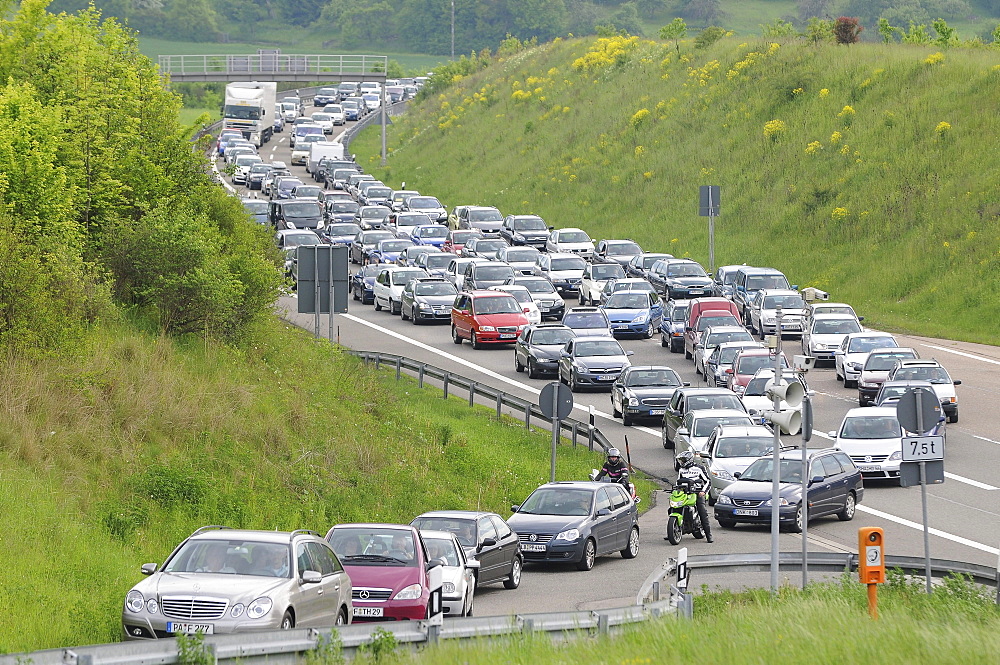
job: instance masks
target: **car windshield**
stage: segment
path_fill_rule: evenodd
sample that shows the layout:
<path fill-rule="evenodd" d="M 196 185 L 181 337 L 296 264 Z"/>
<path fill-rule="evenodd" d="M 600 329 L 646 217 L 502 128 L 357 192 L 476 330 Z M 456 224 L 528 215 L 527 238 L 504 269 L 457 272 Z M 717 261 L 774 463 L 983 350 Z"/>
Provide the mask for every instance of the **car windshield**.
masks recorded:
<path fill-rule="evenodd" d="M 368 235 L 363 238 L 363 244 L 369 247 L 373 247 L 380 241 L 393 238 L 392 234 L 388 232 L 379 232 L 379 233 Z"/>
<path fill-rule="evenodd" d="M 676 322 L 681 322 L 686 320 L 688 311 L 688 306 L 677 306 L 672 310 L 670 320 Z"/>
<path fill-rule="evenodd" d="M 719 364 L 730 364 L 737 354 L 745 347 L 739 346 L 735 346 L 733 347 L 728 347 L 721 350 L 719 360 Z"/>
<path fill-rule="evenodd" d="M 540 218 L 521 218 L 513 220 L 513 230 L 537 230 L 544 231 L 548 229 L 544 221 Z"/>
<path fill-rule="evenodd" d="M 581 231 L 575 231 L 573 232 L 563 232 L 558 235 L 558 243 L 588 243 L 592 241 L 587 234 Z"/>
<path fill-rule="evenodd" d="M 755 291 L 765 289 L 788 289 L 789 285 L 784 275 L 777 274 L 773 275 L 748 275 L 746 282 L 746 286 L 747 290 Z"/>
<path fill-rule="evenodd" d="M 951 383 L 950 377 L 943 367 L 925 366 L 918 367 L 902 367 L 893 372 L 892 380 L 916 380 L 927 381 L 933 384 L 947 384 Z"/>
<path fill-rule="evenodd" d="M 354 213 L 359 209 L 359 205 L 355 202 L 349 201 L 334 201 L 330 206 L 330 211 L 333 213 Z"/>
<path fill-rule="evenodd" d="M 821 305 L 813 307 L 813 315 L 828 314 L 846 314 L 855 317 L 855 312 L 849 305 Z"/>
<path fill-rule="evenodd" d="M 911 359 L 916 357 L 912 352 L 901 352 L 899 353 L 870 355 L 864 365 L 864 370 L 879 371 L 889 371 L 896 363 L 897 359 Z"/>
<path fill-rule="evenodd" d="M 716 458 L 752 457 L 758 457 L 773 449 L 773 436 L 740 436 L 738 437 L 726 437 L 717 441 L 713 453 Z"/>
<path fill-rule="evenodd" d="M 368 219 L 373 218 L 381 218 L 383 219 L 391 212 L 388 208 L 380 206 L 370 206 L 368 207 L 364 207 L 360 210 L 362 218 Z"/>
<path fill-rule="evenodd" d="M 738 326 L 740 322 L 733 316 L 728 314 L 721 316 L 701 316 L 698 320 L 696 328 L 697 331 L 702 332 L 706 330 L 707 328 L 715 326 Z"/>
<path fill-rule="evenodd" d="M 620 264 L 616 263 L 611 263 L 607 264 L 601 264 L 593 265 L 591 273 L 594 280 L 602 280 L 616 278 L 620 278 L 625 276 L 624 270 Z"/>
<path fill-rule="evenodd" d="M 384 566 L 417 566 L 416 550 L 412 533 L 408 530 L 386 528 L 377 526 L 363 527 L 336 527 L 330 535 L 329 540 L 334 551 L 345 565 Z"/>
<path fill-rule="evenodd" d="M 618 342 L 613 340 L 587 341 L 577 343 L 575 347 L 575 356 L 580 357 L 613 356 L 624 356 L 625 354 L 622 348 Z"/>
<path fill-rule="evenodd" d="M 555 288 L 548 280 L 542 279 L 536 279 L 532 280 L 516 281 L 517 284 L 525 286 L 532 294 L 551 294 L 555 293 Z"/>
<path fill-rule="evenodd" d="M 423 540 L 430 560 L 440 559 L 444 560 L 446 566 L 456 567 L 460 565 L 460 561 L 459 554 L 453 539 L 437 538 L 424 536 Z"/>
<path fill-rule="evenodd" d="M 666 275 L 669 277 L 705 277 L 707 276 L 704 270 L 699 264 L 687 263 L 681 263 L 668 265 Z"/>
<path fill-rule="evenodd" d="M 645 309 L 650 307 L 650 297 L 644 292 L 640 293 L 620 292 L 609 297 L 605 306 L 606 309 Z"/>
<path fill-rule="evenodd" d="M 738 396 L 734 394 L 702 395 L 697 395 L 689 396 L 687 400 L 687 409 L 690 411 L 706 409 L 730 409 L 743 410 L 743 407 Z"/>
<path fill-rule="evenodd" d="M 427 216 L 421 213 L 415 214 L 397 215 L 396 220 L 396 226 L 411 226 L 413 227 L 430 224 L 430 220 Z M 447 232 L 447 228 L 437 225 L 436 226 Z"/>
<path fill-rule="evenodd" d="M 268 202 L 263 200 L 254 200 L 252 201 L 245 201 L 243 204 L 245 209 L 252 214 L 266 214 L 268 209 Z"/>
<path fill-rule="evenodd" d="M 861 331 L 858 322 L 854 319 L 837 319 L 835 320 L 816 320 L 813 329 L 813 334 L 847 334 Z"/>
<path fill-rule="evenodd" d="M 502 217 L 498 210 L 469 210 L 469 217 L 470 221 L 502 221 Z"/>
<path fill-rule="evenodd" d="M 881 405 L 884 403 L 897 400 L 912 388 L 908 385 L 892 386 L 883 385 L 878 395 L 878 404 Z"/>
<path fill-rule="evenodd" d="M 567 257 L 563 258 L 555 258 L 551 260 L 551 265 L 550 269 L 554 271 L 583 271 L 587 265 L 584 259 L 577 257 Z"/>
<path fill-rule="evenodd" d="M 773 482 L 773 459 L 759 459 L 752 463 L 740 477 L 740 481 Z M 802 483 L 802 463 L 800 459 L 780 459 L 780 466 L 779 481 L 785 483 Z"/>
<path fill-rule="evenodd" d="M 636 370 L 629 372 L 626 381 L 627 387 L 637 387 L 660 386 L 676 387 L 682 384 L 677 374 L 673 370 L 665 369 L 655 369 L 653 370 Z"/>
<path fill-rule="evenodd" d="M 596 329 L 608 327 L 608 322 L 604 315 L 598 312 L 592 312 L 590 313 L 569 313 L 564 316 L 563 324 L 572 328 L 585 328 Z"/>
<path fill-rule="evenodd" d="M 382 266 L 378 264 L 369 264 L 363 268 L 360 272 L 365 277 L 373 278 L 376 277 Z"/>
<path fill-rule="evenodd" d="M 295 178 L 285 178 L 280 181 L 278 185 L 279 189 L 286 189 L 290 190 L 296 187 L 304 184 L 302 181 Z"/>
<path fill-rule="evenodd" d="M 463 244 L 473 237 L 479 237 L 480 233 L 475 230 L 466 230 L 462 231 L 451 231 L 451 238 L 453 243 Z"/>
<path fill-rule="evenodd" d="M 429 530 L 450 532 L 455 534 L 461 544 L 466 547 L 473 547 L 477 546 L 476 525 L 474 520 L 449 517 L 418 517 L 411 522 L 412 526 L 422 530 Z"/>
<path fill-rule="evenodd" d="M 332 115 L 325 113 L 314 113 L 310 115 L 314 121 L 321 122 L 327 122 L 332 121 Z"/>
<path fill-rule="evenodd" d="M 443 268 L 447 267 L 451 260 L 454 259 L 454 255 L 446 253 L 428 253 L 423 265 L 429 268 Z"/>
<path fill-rule="evenodd" d="M 365 196 L 368 198 L 388 198 L 392 191 L 389 187 L 369 187 L 365 192 Z"/>
<path fill-rule="evenodd" d="M 563 329 L 537 329 L 531 337 L 531 343 L 535 345 L 563 345 L 575 336 L 571 330 Z"/>
<path fill-rule="evenodd" d="M 188 573 L 233 574 L 286 578 L 290 577 L 289 558 L 289 546 L 285 544 L 237 540 L 187 540 L 172 558 L 164 565 L 163 573 Z"/>
<path fill-rule="evenodd" d="M 645 255 L 642 260 L 642 268 L 647 270 L 657 261 L 669 257 L 669 255 L 655 254 L 650 255 Z"/>
<path fill-rule="evenodd" d="M 839 438 L 846 439 L 881 439 L 898 438 L 902 436 L 902 431 L 895 415 L 884 415 L 882 416 L 862 416 L 846 418 L 840 431 Z"/>
<path fill-rule="evenodd" d="M 316 245 L 320 244 L 320 238 L 310 231 L 306 233 L 285 234 L 283 241 L 284 248 L 306 245 Z"/>
<path fill-rule="evenodd" d="M 414 270 L 400 270 L 392 272 L 391 281 L 393 285 L 404 285 L 413 279 L 427 276 L 425 272 L 421 269 Z"/>
<path fill-rule="evenodd" d="M 285 217 L 292 218 L 297 218 L 318 217 L 321 213 L 317 202 L 302 201 L 298 202 L 287 203 L 282 206 L 282 212 Z"/>
<path fill-rule="evenodd" d="M 407 203 L 410 208 L 430 209 L 431 208 L 443 208 L 439 200 L 434 197 L 426 197 L 422 196 L 418 197 L 415 196 L 408 199 Z"/>
<path fill-rule="evenodd" d="M 848 345 L 848 353 L 865 353 L 870 351 L 875 348 L 880 348 L 896 346 L 895 338 L 879 337 L 856 337 L 851 339 Z"/>
<path fill-rule="evenodd" d="M 430 283 L 416 284 L 414 287 L 414 295 L 419 296 L 439 296 L 454 295 L 458 292 L 455 286 L 449 282 L 441 282 L 439 283 Z"/>
<path fill-rule="evenodd" d="M 606 254 L 620 256 L 634 256 L 642 253 L 641 248 L 637 245 L 629 243 L 622 243 L 618 244 L 613 244 L 608 246 Z"/>
<path fill-rule="evenodd" d="M 534 262 L 538 254 L 537 250 L 531 249 L 512 249 L 507 251 L 505 258 L 506 261 L 511 262 Z"/>
<path fill-rule="evenodd" d="M 518 303 L 529 303 L 533 302 L 529 293 L 525 290 L 514 290 L 510 291 L 504 291 L 513 296 Z"/>
<path fill-rule="evenodd" d="M 565 488 L 539 488 L 532 493 L 518 509 L 518 513 L 564 516 L 586 516 L 591 514 L 591 510 L 593 494 L 590 490 L 585 490 Z"/>
<path fill-rule="evenodd" d="M 706 349 L 714 347 L 726 342 L 753 341 L 752 336 L 746 330 L 737 330 L 739 331 L 711 332 L 703 339 L 703 345 Z"/>
<path fill-rule="evenodd" d="M 768 355 L 754 355 L 740 358 L 736 370 L 738 374 L 747 375 L 745 374 L 754 375 L 759 369 L 767 367 L 773 367 L 774 363 L 774 358 Z M 782 354 L 781 361 L 781 367 L 787 367 L 787 362 Z"/>
<path fill-rule="evenodd" d="M 354 169 L 338 169 L 333 171 L 333 178 L 336 180 L 346 180 L 352 175 L 356 174 L 358 172 Z"/>
<path fill-rule="evenodd" d="M 504 296 L 480 297 L 474 299 L 473 304 L 475 314 L 500 314 L 521 313 L 522 309 L 513 297 L 506 293 Z"/>
<path fill-rule="evenodd" d="M 801 295 L 796 294 L 790 295 L 765 296 L 763 304 L 763 309 L 775 309 L 779 306 L 785 309 L 803 309 L 805 305 L 804 301 Z"/>
<path fill-rule="evenodd" d="M 380 242 L 379 247 L 382 252 L 398 252 L 408 247 L 412 246 L 412 242 L 405 240 L 388 240 Z"/>
<path fill-rule="evenodd" d="M 446 238 L 448 232 L 445 227 L 438 225 L 434 225 L 432 226 L 428 225 L 419 227 L 419 237 L 426 239 Z"/>
<path fill-rule="evenodd" d="M 475 272 L 477 279 L 494 281 L 503 280 L 514 275 L 513 269 L 509 266 L 501 265 L 487 265 L 478 265 Z"/>
<path fill-rule="evenodd" d="M 753 424 L 748 416 L 709 416 L 695 419 L 693 436 L 698 437 L 708 437 L 717 426 L 722 425 L 748 425 Z"/>
<path fill-rule="evenodd" d="M 322 187 L 311 185 L 300 185 L 295 188 L 294 193 L 296 197 L 307 198 L 317 198 L 322 191 Z"/>

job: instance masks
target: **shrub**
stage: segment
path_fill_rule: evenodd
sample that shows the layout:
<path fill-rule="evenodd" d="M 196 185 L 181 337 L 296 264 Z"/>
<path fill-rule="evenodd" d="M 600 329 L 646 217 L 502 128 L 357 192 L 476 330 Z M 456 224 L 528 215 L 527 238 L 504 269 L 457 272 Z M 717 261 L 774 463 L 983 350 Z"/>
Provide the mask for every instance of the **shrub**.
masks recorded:
<path fill-rule="evenodd" d="M 856 17 L 846 17 L 842 16 L 835 20 L 833 30 L 837 44 L 852 44 L 858 42 L 863 28 Z"/>
<path fill-rule="evenodd" d="M 707 26 L 695 39 L 695 49 L 703 49 L 707 48 L 725 36 L 731 34 L 724 29 L 718 26 Z"/>

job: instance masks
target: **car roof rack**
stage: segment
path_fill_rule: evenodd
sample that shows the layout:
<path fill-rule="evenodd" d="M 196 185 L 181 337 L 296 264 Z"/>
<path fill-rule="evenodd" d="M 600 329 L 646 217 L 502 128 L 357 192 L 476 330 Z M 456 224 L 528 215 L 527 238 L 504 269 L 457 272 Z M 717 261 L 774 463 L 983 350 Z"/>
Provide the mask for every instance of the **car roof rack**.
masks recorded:
<path fill-rule="evenodd" d="M 194 536 L 207 531 L 214 530 L 230 530 L 233 528 L 228 526 L 222 525 L 206 525 L 195 530 L 190 536 Z"/>

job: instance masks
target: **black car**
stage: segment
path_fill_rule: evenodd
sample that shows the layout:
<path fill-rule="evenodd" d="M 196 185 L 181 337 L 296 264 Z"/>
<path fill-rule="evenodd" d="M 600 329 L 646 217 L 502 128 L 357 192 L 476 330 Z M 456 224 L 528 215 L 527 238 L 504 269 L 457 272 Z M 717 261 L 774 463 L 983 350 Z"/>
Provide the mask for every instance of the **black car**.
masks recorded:
<path fill-rule="evenodd" d="M 283 199 L 269 201 L 268 217 L 270 224 L 278 230 L 293 229 L 306 229 L 315 230 L 320 228 L 323 224 L 323 216 L 321 207 L 318 200 L 294 199 Z"/>
<path fill-rule="evenodd" d="M 363 230 L 355 237 L 350 246 L 350 261 L 354 263 L 366 264 L 369 252 L 382 240 L 395 238 L 394 234 L 388 231 L 372 230 Z"/>
<path fill-rule="evenodd" d="M 330 223 L 321 232 L 324 238 L 330 243 L 336 245 L 350 245 L 354 239 L 361 230 L 356 224 L 350 223 Z"/>
<path fill-rule="evenodd" d="M 374 304 L 374 293 L 373 288 L 374 282 L 382 266 L 377 264 L 372 264 L 365 266 L 352 275 L 350 285 L 352 296 L 354 300 L 363 302 L 362 304 Z"/>
<path fill-rule="evenodd" d="M 450 322 L 452 305 L 458 292 L 454 284 L 442 277 L 428 277 L 415 279 L 407 283 L 402 292 L 400 310 L 402 320 L 411 319 L 414 325 L 431 321 L 443 321 Z"/>
<path fill-rule="evenodd" d="M 546 277 L 532 276 L 515 276 L 514 278 L 506 280 L 504 284 L 520 285 L 525 286 L 538 307 L 543 321 L 549 319 L 561 320 L 565 313 L 565 302 L 551 282 Z"/>
<path fill-rule="evenodd" d="M 514 363 L 516 372 L 522 372 L 527 368 L 528 378 L 538 378 L 545 374 L 554 375 L 558 373 L 558 363 L 561 352 L 567 342 L 575 336 L 574 330 L 559 323 L 540 323 L 531 325 L 524 329 L 515 344 L 514 353 Z"/>
<path fill-rule="evenodd" d="M 506 589 L 516 589 L 519 585 L 524 561 L 517 533 L 498 514 L 476 511 L 449 510 L 423 513 L 412 521 L 411 525 L 422 530 L 434 530 L 454 533 L 465 550 L 468 559 L 480 561 L 480 567 L 476 574 L 478 586 L 502 581 Z"/>
<path fill-rule="evenodd" d="M 857 504 L 861 503 L 864 491 L 861 473 L 846 453 L 835 449 L 825 449 L 807 452 L 808 468 L 808 520 L 833 514 L 843 521 L 853 520 Z M 731 485 L 721 491 L 714 507 L 715 517 L 722 527 L 730 528 L 741 522 L 759 524 L 770 524 L 772 519 L 771 506 L 774 461 L 772 457 L 763 457 L 753 462 Z M 801 532 L 803 524 L 802 505 L 802 450 L 783 450 L 780 455 L 780 487 L 779 524 L 788 531 Z"/>
<path fill-rule="evenodd" d="M 555 482 L 539 486 L 522 504 L 512 506 L 513 515 L 506 522 L 518 533 L 525 562 L 573 562 L 579 570 L 589 570 L 593 568 L 597 556 L 620 552 L 623 558 L 630 559 L 637 556 L 639 548 L 638 508 L 627 490 L 618 484 L 593 482 Z"/>
<path fill-rule="evenodd" d="M 685 415 L 690 411 L 701 409 L 730 409 L 746 411 L 745 407 L 736 393 L 726 388 L 692 387 L 677 388 L 672 396 L 663 416 L 661 428 L 663 448 L 674 448 L 674 442 L 677 431 Z"/>
<path fill-rule="evenodd" d="M 324 107 L 328 104 L 332 104 L 339 100 L 339 95 L 337 89 L 333 88 L 320 88 L 315 94 L 313 98 L 313 105 L 319 107 Z"/>
<path fill-rule="evenodd" d="M 691 385 L 682 380 L 675 370 L 666 366 L 630 366 L 624 370 L 612 386 L 611 401 L 613 417 L 623 417 L 623 424 L 629 426 L 638 418 L 662 418 L 676 389 Z"/>
<path fill-rule="evenodd" d="M 508 215 L 504 220 L 500 230 L 500 236 L 513 246 L 532 246 L 538 249 L 543 249 L 552 227 L 549 227 L 541 217 L 534 215 Z"/>
<path fill-rule="evenodd" d="M 360 207 L 356 202 L 347 200 L 331 200 L 325 202 L 324 208 L 324 212 L 327 223 L 349 223 L 353 224 L 360 229 L 360 225 L 357 225 L 354 220 L 357 212 Z"/>
<path fill-rule="evenodd" d="M 675 299 L 685 299 L 712 295 L 713 290 L 712 279 L 708 276 L 703 267 L 695 261 L 683 259 L 661 259 L 651 266 L 646 277 L 649 281 L 666 300 Z"/>

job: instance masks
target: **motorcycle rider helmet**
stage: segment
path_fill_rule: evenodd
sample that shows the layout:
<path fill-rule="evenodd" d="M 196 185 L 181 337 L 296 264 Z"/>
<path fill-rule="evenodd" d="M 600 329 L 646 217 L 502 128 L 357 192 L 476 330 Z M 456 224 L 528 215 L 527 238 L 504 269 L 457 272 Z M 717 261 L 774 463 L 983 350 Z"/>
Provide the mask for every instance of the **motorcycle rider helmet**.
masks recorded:
<path fill-rule="evenodd" d="M 607 459 L 608 463 L 616 465 L 620 462 L 621 456 L 620 451 L 616 448 L 609 448 L 607 451 Z"/>
<path fill-rule="evenodd" d="M 677 456 L 678 465 L 682 468 L 688 468 L 694 464 L 694 453 L 689 450 L 685 450 Z"/>

